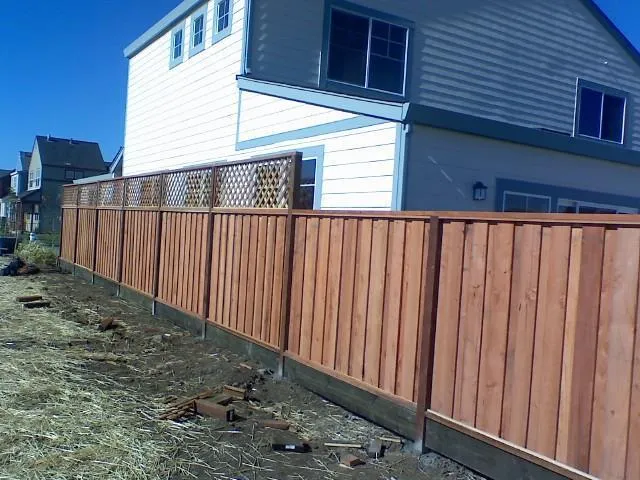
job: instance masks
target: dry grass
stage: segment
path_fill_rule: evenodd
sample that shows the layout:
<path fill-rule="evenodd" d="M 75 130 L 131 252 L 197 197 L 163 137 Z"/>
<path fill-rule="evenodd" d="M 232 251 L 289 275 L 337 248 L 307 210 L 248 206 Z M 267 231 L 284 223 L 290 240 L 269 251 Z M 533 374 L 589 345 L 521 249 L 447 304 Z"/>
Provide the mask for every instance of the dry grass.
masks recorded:
<path fill-rule="evenodd" d="M 37 242 L 24 242 L 19 244 L 17 249 L 16 254 L 26 262 L 38 265 L 45 265 L 52 266 L 56 265 L 57 259 L 57 254 L 55 249 Z"/>
<path fill-rule="evenodd" d="M 178 471 L 188 475 L 189 466 L 199 463 L 196 459 L 185 460 L 185 452 L 180 452 L 180 444 L 188 433 L 186 429 L 178 429 L 176 435 L 168 422 L 154 422 L 155 413 L 163 408 L 159 399 L 150 402 L 125 389 L 112 380 L 87 371 L 81 353 L 62 347 L 71 339 L 89 338 L 99 334 L 66 321 L 49 310 L 24 312 L 15 304 L 16 286 L 23 280 L 1 279 L 0 284 L 0 311 L 5 314 L 0 319 L 0 479 L 54 479 L 103 478 L 129 480 L 165 478 Z"/>

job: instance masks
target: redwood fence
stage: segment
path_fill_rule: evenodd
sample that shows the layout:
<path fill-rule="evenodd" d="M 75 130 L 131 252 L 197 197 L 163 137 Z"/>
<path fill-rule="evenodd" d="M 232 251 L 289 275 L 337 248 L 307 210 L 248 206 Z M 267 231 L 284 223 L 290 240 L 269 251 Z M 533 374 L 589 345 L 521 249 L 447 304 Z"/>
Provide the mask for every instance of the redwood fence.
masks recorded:
<path fill-rule="evenodd" d="M 298 153 L 251 162 L 65 187 L 61 259 L 264 347 L 279 354 L 416 411 L 416 440 L 423 441 L 425 419 L 453 428 L 571 478 L 589 478 L 579 472 L 606 479 L 640 479 L 640 457 L 633 452 L 640 442 L 640 216 L 598 216 L 405 212 L 401 213 L 308 211 L 294 210 Z"/>

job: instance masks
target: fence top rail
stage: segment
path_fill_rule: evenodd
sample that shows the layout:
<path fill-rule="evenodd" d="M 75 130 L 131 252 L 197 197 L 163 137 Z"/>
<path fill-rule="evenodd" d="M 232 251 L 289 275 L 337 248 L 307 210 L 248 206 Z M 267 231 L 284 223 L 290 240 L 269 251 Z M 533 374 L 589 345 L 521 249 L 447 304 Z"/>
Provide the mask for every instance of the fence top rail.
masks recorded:
<path fill-rule="evenodd" d="M 351 218 L 402 220 L 416 220 L 427 221 L 434 216 L 445 222 L 456 221 L 497 223 L 498 222 L 539 224 L 569 225 L 578 226 L 584 225 L 603 226 L 640 227 L 640 214 L 550 214 L 499 212 L 432 211 L 401 211 L 397 212 L 383 211 L 315 210 L 294 210 L 292 213 L 294 217 L 318 217 Z"/>

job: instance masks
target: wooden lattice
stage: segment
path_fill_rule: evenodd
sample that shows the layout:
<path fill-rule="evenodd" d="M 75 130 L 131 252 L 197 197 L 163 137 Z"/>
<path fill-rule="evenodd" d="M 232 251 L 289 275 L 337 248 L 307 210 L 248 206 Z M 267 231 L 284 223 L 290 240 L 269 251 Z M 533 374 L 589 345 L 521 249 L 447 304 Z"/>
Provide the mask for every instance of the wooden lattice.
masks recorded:
<path fill-rule="evenodd" d="M 95 206 L 97 201 L 98 185 L 97 183 L 91 183 L 89 184 L 80 185 L 79 188 L 78 205 L 83 206 Z"/>
<path fill-rule="evenodd" d="M 99 184 L 98 201 L 98 206 L 106 206 L 111 207 L 122 206 L 123 202 L 124 188 L 124 179 L 120 179 L 107 182 L 103 182 Z"/>
<path fill-rule="evenodd" d="M 284 156 L 250 162 L 216 166 L 214 171 L 215 179 L 215 207 L 238 208 L 288 208 L 290 201 L 290 195 L 291 171 L 295 163 L 296 156 L 292 155 Z"/>
<path fill-rule="evenodd" d="M 125 191 L 126 196 L 125 201 L 125 206 L 130 207 L 157 207 L 160 205 L 161 189 L 161 175 L 148 175 L 150 176 L 135 177 L 127 179 Z"/>
<path fill-rule="evenodd" d="M 169 207 L 182 208 L 186 207 L 195 208 L 209 208 L 211 201 L 211 179 L 212 167 L 195 170 L 172 172 L 164 175 L 164 189 L 162 205 Z"/>
<path fill-rule="evenodd" d="M 62 206 L 76 206 L 78 199 L 78 187 L 74 185 L 63 186 L 63 191 Z"/>

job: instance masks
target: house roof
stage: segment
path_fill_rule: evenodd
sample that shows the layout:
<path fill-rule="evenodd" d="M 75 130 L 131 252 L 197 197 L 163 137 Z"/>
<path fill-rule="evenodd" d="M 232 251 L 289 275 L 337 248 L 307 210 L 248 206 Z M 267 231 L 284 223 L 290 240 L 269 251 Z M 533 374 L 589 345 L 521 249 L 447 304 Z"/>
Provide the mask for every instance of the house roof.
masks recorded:
<path fill-rule="evenodd" d="M 19 166 L 21 166 L 21 170 L 28 170 L 30 161 L 32 156 L 31 152 L 20 151 L 19 154 Z"/>
<path fill-rule="evenodd" d="M 141 51 L 160 36 L 173 27 L 175 23 L 205 2 L 205 0 L 183 0 L 179 5 L 124 49 L 124 54 L 126 58 L 131 58 Z M 584 5 L 602 25 L 640 66 L 640 53 L 613 22 L 596 3 L 595 0 L 580 0 Z"/>
<path fill-rule="evenodd" d="M 180 4 L 138 38 L 125 48 L 124 53 L 125 57 L 131 58 L 138 53 L 173 26 L 176 22 L 203 4 L 207 0 L 183 0 Z"/>
<path fill-rule="evenodd" d="M 9 176 L 13 173 L 13 170 L 10 170 L 0 169 L 0 178 L 3 178 Z"/>
<path fill-rule="evenodd" d="M 109 171 L 109 172 L 113 173 L 118 167 L 122 163 L 124 155 L 124 147 L 121 146 L 111 162 L 105 162 L 105 166 L 106 164 Z"/>
<path fill-rule="evenodd" d="M 41 202 L 41 192 L 40 188 L 35 190 L 29 190 L 22 193 L 18 195 L 19 200 L 24 203 L 37 203 Z"/>
<path fill-rule="evenodd" d="M 37 136 L 36 141 L 39 151 L 42 165 L 67 166 L 79 167 L 88 170 L 92 170 L 100 172 L 106 172 L 103 158 L 98 144 L 94 142 L 80 141 L 80 140 L 41 136 Z"/>

